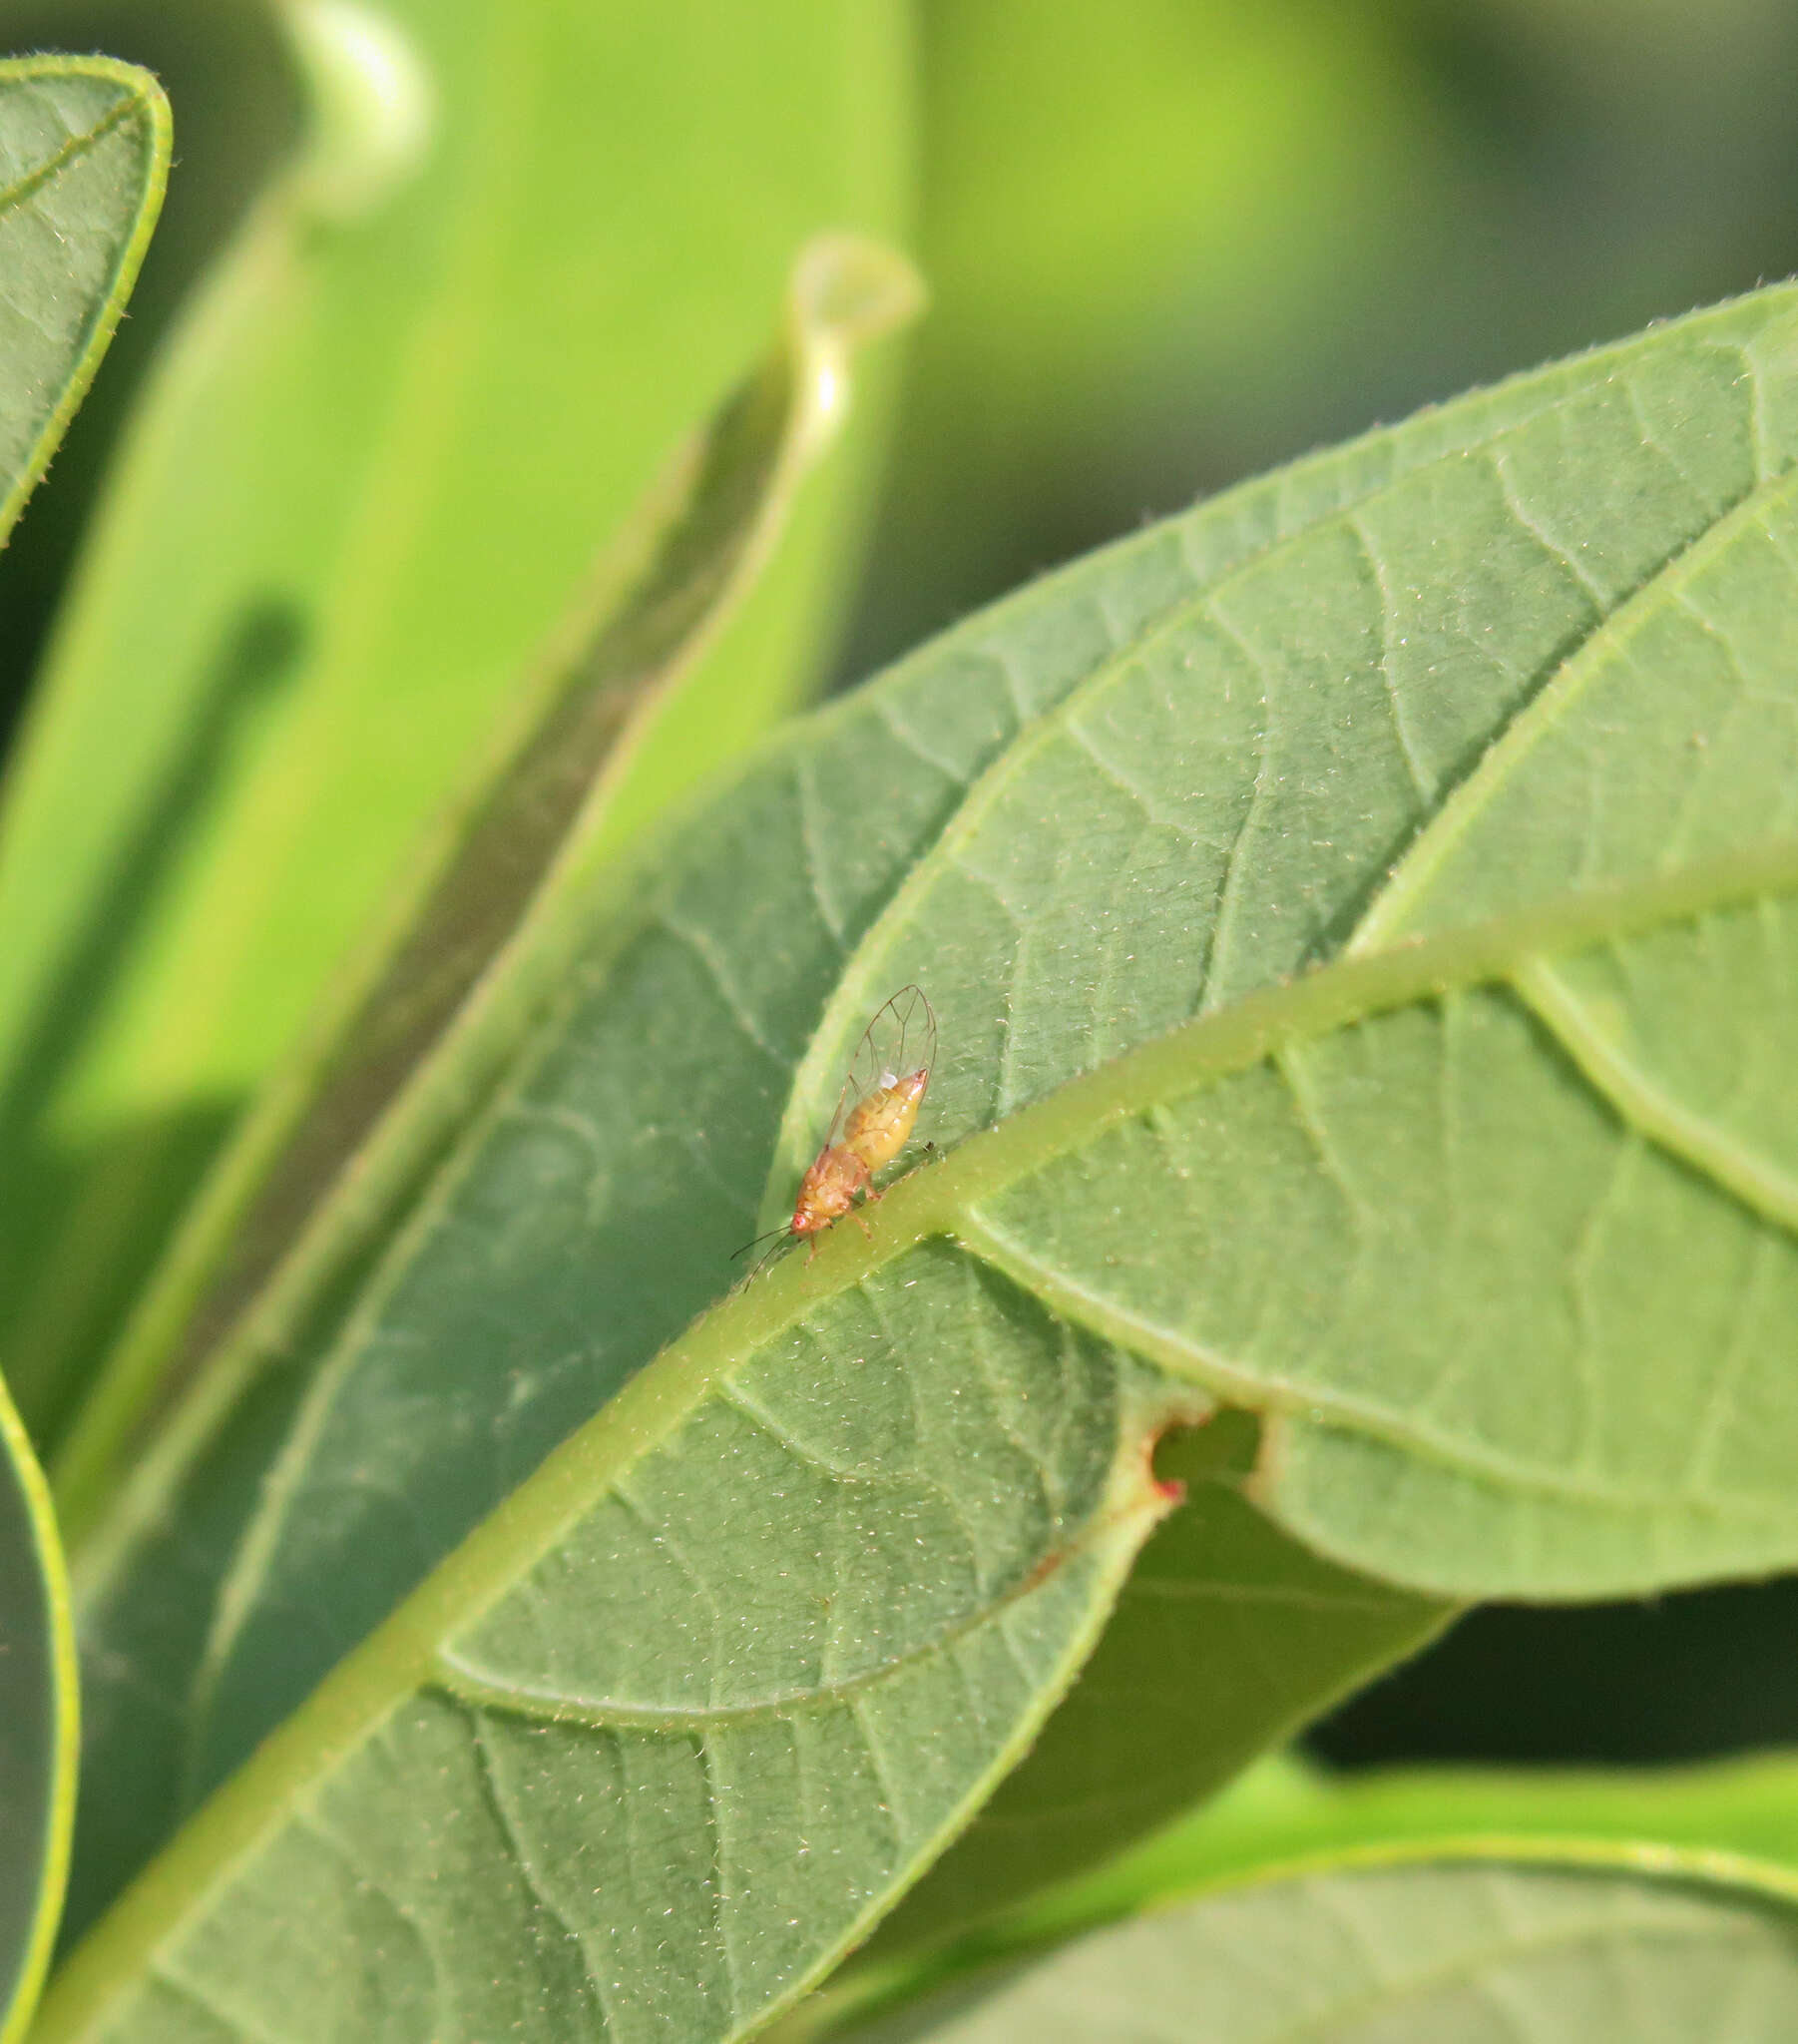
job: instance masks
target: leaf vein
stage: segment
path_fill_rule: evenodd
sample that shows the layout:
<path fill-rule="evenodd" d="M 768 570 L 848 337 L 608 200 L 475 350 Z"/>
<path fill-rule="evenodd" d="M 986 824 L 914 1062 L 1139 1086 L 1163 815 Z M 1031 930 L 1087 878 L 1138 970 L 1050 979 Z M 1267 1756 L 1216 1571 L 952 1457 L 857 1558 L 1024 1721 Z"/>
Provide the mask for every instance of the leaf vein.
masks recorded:
<path fill-rule="evenodd" d="M 597 2036 L 610 2037 L 616 2034 L 604 1985 L 591 1959 L 585 1934 L 570 1920 L 558 1900 L 543 1883 L 520 1830 L 518 1820 L 500 1787 L 494 1756 L 482 1712 L 474 1709 L 467 1714 L 471 1724 L 478 1777 L 490 1812 L 500 1830 L 520 1880 L 532 1901 L 579 1951 L 581 1982 L 587 1999 L 597 2018 Z"/>
<path fill-rule="evenodd" d="M 1041 1258 L 988 1216 L 971 1207 L 962 1210 L 957 1229 L 963 1247 L 1093 1332 L 1214 1392 L 1223 1401 L 1251 1411 L 1328 1426 L 1404 1450 L 1458 1474 L 1596 1509 L 1652 1516 L 1666 1507 L 1665 1490 L 1656 1483 L 1639 1488 L 1598 1483 L 1585 1474 L 1554 1469 L 1469 1443 L 1338 1388 L 1303 1382 L 1263 1368 L 1251 1368 L 1201 1344 L 1183 1331 L 1135 1312 Z M 1727 1520 L 1782 1525 L 1790 1518 L 1784 1497 L 1752 1498 L 1706 1494 L 1685 1499 L 1688 1508 Z"/>
<path fill-rule="evenodd" d="M 1402 698 L 1391 662 L 1399 620 L 1398 609 L 1382 553 L 1359 510 L 1347 514 L 1346 529 L 1358 547 L 1381 601 L 1381 648 L 1378 667 L 1395 742 L 1421 810 L 1427 813 L 1435 798 L 1435 778 L 1426 769 L 1409 731 Z"/>
<path fill-rule="evenodd" d="M 43 161 L 0 190 L 0 218 L 15 211 L 39 191 L 59 177 L 63 171 L 94 149 L 130 116 L 145 113 L 146 104 L 142 94 L 124 92 L 92 127 L 68 135 L 65 141 Z"/>

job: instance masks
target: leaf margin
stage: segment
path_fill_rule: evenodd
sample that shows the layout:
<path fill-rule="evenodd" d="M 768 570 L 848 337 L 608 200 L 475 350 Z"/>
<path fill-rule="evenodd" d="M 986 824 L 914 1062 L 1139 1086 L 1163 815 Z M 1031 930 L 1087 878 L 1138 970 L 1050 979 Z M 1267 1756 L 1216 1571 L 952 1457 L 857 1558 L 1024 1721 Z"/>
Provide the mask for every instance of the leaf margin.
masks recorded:
<path fill-rule="evenodd" d="M 1317 1876 L 1378 1870 L 1480 1865 L 1614 1874 L 1652 1883 L 1724 1890 L 1789 1913 L 1798 1934 L 1798 1869 L 1729 1849 L 1573 1833 L 1562 1835 L 1494 1829 L 1326 1846 L 1223 1869 L 1080 1921 L 1023 1922 L 973 1937 L 966 1949 L 929 1973 L 906 1979 L 900 1968 L 862 1980 L 850 1978 L 835 1992 L 829 1984 L 769 2029 L 768 2044 L 855 2044 L 859 2024 L 910 2010 L 939 1992 L 976 1985 L 983 1974 L 1005 1975 L 1107 1931 L 1159 1918 L 1208 1899 L 1257 1893 Z"/>
<path fill-rule="evenodd" d="M 1780 883 L 1798 892 L 1798 841 L 1777 840 L 1752 857 L 1734 853 L 1646 885 L 1593 891 L 1545 916 L 1500 918 L 1320 969 L 1180 1027 L 1073 1081 L 896 1184 L 884 1198 L 882 1232 L 873 1242 L 839 1229 L 811 1262 L 791 1256 L 758 1281 L 740 1283 L 554 1451 L 361 1642 L 179 1832 L 86 1938 L 53 1988 L 53 2036 L 73 2036 L 104 2000 L 109 1963 L 147 1955 L 214 1870 L 246 1849 L 264 1831 L 264 1799 L 308 1780 L 417 1688 L 435 1684 L 438 1646 L 551 1547 L 649 1445 L 668 1436 L 715 1383 L 793 1326 L 809 1308 L 933 1238 L 955 1240 L 982 1187 L 1001 1183 L 1027 1147 L 1056 1152 L 1163 1097 L 1262 1058 L 1281 1038 L 1508 972 L 1520 948 L 1613 935 L 1621 921 L 1645 927 Z M 1226 1370 L 1210 1381 L 1188 1365 L 1167 1374 L 1198 1394 L 1249 1403 Z M 1152 1345 L 1079 1313 L 1075 1323 L 1166 1370 Z"/>
<path fill-rule="evenodd" d="M 38 1573 L 42 1581 L 50 1635 L 50 1676 L 55 1689 L 53 1775 L 35 1921 L 9 2001 L 0 2005 L 0 2044 L 23 2044 L 49 1969 L 69 1871 L 80 1750 L 80 1686 L 72 1603 L 49 1485 L 4 1383 L 0 1379 L 0 1453 L 14 1472 L 36 1541 Z"/>
<path fill-rule="evenodd" d="M 630 815 L 641 759 L 693 686 L 707 681 L 788 528 L 797 491 L 829 448 L 850 404 L 849 358 L 920 311 L 924 285 L 903 256 L 868 237 L 829 233 L 804 244 L 789 270 L 774 347 L 670 456 L 622 531 L 604 541 L 597 566 L 455 789 L 427 824 L 402 874 L 333 978 L 300 1040 L 269 1076 L 177 1227 L 55 1457 L 51 1473 L 72 1543 L 78 1547 L 110 1496 L 114 1472 L 181 1356 L 180 1342 L 209 1305 L 208 1285 L 228 1263 L 234 1227 L 255 1222 L 255 1202 L 331 1076 L 330 1061 L 365 1018 L 361 1009 L 433 900 L 508 772 L 560 708 L 555 677 L 580 667 L 593 642 L 630 623 L 632 603 L 653 599 L 659 552 L 694 507 L 681 494 L 715 427 L 741 395 L 774 372 L 789 374 L 794 392 L 767 483 L 718 594 L 632 705 L 517 919 L 341 1162 L 322 1195 L 214 1335 L 181 1394 L 197 1428 L 225 1409 L 354 1261 L 359 1243 L 431 1165 L 452 1125 L 504 1064 L 507 1043 L 564 968 L 596 894 L 614 890 L 608 871 L 647 819 Z"/>
<path fill-rule="evenodd" d="M 148 122 L 150 163 L 138 203 L 135 228 L 120 249 L 107 292 L 93 315 L 86 342 L 10 488 L 0 498 L 0 545 L 12 528 L 50 464 L 73 417 L 85 397 L 124 312 L 160 215 L 172 160 L 174 120 L 168 99 L 158 80 L 146 68 L 100 55 L 82 56 L 50 53 L 0 59 L 0 92 L 13 80 L 79 77 L 109 80 L 127 89 L 102 127 L 83 138 L 84 145 L 99 141 L 136 112 Z M 55 174 L 57 165 L 45 165 L 31 175 L 33 185 Z M 0 195 L 0 211 L 16 196 L 10 191 Z"/>

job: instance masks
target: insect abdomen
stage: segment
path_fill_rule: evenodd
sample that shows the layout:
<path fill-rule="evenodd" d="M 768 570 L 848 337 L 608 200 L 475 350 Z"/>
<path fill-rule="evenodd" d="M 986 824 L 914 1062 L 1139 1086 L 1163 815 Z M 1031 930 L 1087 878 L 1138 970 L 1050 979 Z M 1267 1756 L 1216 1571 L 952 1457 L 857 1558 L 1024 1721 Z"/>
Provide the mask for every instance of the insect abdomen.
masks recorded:
<path fill-rule="evenodd" d="M 857 1155 L 871 1176 L 897 1156 L 909 1139 L 929 1080 L 928 1070 L 918 1070 L 874 1092 L 856 1106 L 845 1123 L 842 1146 Z"/>

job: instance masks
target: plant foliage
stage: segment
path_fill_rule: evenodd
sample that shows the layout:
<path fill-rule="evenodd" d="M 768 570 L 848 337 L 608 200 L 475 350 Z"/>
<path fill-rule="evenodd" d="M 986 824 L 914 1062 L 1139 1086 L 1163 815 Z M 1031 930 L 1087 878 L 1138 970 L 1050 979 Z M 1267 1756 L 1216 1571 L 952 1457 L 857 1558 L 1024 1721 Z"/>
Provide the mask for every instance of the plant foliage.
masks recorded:
<path fill-rule="evenodd" d="M 842 574 L 846 474 L 821 458 L 870 338 L 916 303 L 905 261 L 864 236 L 813 234 L 833 163 L 877 196 L 894 182 L 891 129 L 768 142 L 766 240 L 789 283 L 773 347 L 683 363 L 657 388 L 693 425 L 630 514 L 577 471 L 614 422 L 593 410 L 533 512 L 554 545 L 506 534 L 505 463 L 558 457 L 546 419 L 570 364 L 529 335 L 605 279 L 563 211 L 585 106 L 564 77 L 470 91 L 487 10 L 469 0 L 407 42 L 308 12 L 316 132 L 174 339 L 103 510 L 0 844 L 0 917 L 27 963 L 1 1006 L 22 1181 L 55 1191 L 16 1222 L 13 1347 L 72 1538 L 87 1727 L 66 1957 L 34 2039 L 649 2038 L 1089 2036 L 1184 2021 L 1191 2037 L 1459 2035 L 1491 2008 L 1529 2039 L 1784 2034 L 1798 2005 L 1790 1765 L 1756 1807 L 1709 1779 L 1640 1794 L 1453 1780 L 1352 1792 L 1253 1762 L 1480 1600 L 1649 1593 L 1798 1566 L 1789 1329 L 1798 1310 L 1798 287 L 1777 286 L 1470 396 L 1233 490 L 1039 580 L 778 733 Z M 36 1468 L 17 1426 L 0 1486 L 0 1602 L 27 1736 L 0 1749 L 0 1786 L 37 1839 L 23 1884 L 0 1877 L 0 1958 L 30 1990 L 55 1907 L 67 1818 L 67 1615 Z M 135 72 L 14 67 L 9 148 L 50 93 L 70 136 L 13 180 L 30 207 L 105 162 L 93 258 L 57 300 L 63 349 L 12 473 L 28 487 L 148 232 L 167 129 Z M 870 1014 L 916 983 L 940 1026 L 917 1147 L 857 1218 L 741 1278 L 731 1253 L 790 1214 Z M 638 139 L 678 108 L 691 148 L 648 210 L 709 233 L 707 109 L 749 105 L 672 16 Z M 265 748 L 213 731 L 207 645 L 276 583 L 290 614 Z M 203 739 L 225 807 L 128 902 L 105 874 Z M 889 16 L 792 4 L 777 24 L 835 84 L 897 54 Z M 653 361 L 687 300 L 680 243 L 659 243 L 619 359 Z M 339 830 L 344 855 L 289 970 L 268 967 L 271 921 Z M 383 719 L 415 730 L 424 679 L 456 667 L 418 770 L 377 801 Z M 255 995 L 160 1065 L 185 978 Z M 257 1106 L 195 1146 L 164 1116 L 256 1083 Z M 387 902 L 299 1035 L 296 1012 L 384 876 Z M 344 348 L 364 373 L 325 445 L 307 406 Z M 176 587 L 172 549 L 256 504 L 193 587 Z M 593 519 L 616 529 L 600 570 L 554 626 Z M 67 821 L 78 761 L 118 723 L 92 808 Z M 388 868 L 455 765 L 463 779 L 407 869 Z M 317 463 L 318 491 L 284 521 L 263 496 Z M 574 49 L 599 82 L 623 9 Z M 153 648 L 129 719 L 126 640 Z M 201 435 L 203 411 L 270 436 Z"/>

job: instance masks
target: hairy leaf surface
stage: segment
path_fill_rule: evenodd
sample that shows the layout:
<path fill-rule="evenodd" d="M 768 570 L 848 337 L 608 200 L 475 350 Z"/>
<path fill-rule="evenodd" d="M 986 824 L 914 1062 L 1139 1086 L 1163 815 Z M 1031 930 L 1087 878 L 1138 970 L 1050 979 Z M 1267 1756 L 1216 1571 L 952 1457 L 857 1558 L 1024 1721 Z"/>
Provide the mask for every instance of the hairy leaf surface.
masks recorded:
<path fill-rule="evenodd" d="M 535 1811 L 556 1810 L 564 1864 L 624 1834 L 576 1899 L 551 1879 L 534 1819 L 510 1832 L 516 1876 L 575 1937 L 595 1996 L 648 1992 L 617 1953 L 672 1852 L 719 1867 L 717 1886 L 666 1904 L 668 2034 L 727 2037 L 780 2004 L 912 1881 L 1027 1741 L 1103 1623 L 1126 1564 L 1030 1571 L 1145 1537 L 1147 1516 L 1086 1516 L 999 1385 L 1067 1383 L 1071 1354 L 1129 1355 L 1134 1403 L 1094 1407 L 1120 1496 L 1166 1424 L 1217 1400 L 1260 1417 L 1251 1495 L 1285 1541 L 1416 1596 L 1408 1619 L 1389 1601 L 1307 1675 L 1266 1684 L 1265 1740 L 1470 1596 L 1584 1596 L 1771 1569 L 1798 1561 L 1798 1415 L 1786 1390 L 1798 1252 L 1780 1212 L 1654 1124 L 1539 988 L 1781 914 L 1798 889 L 1798 842 L 1755 773 L 1784 741 L 1796 688 L 1777 558 L 1798 452 L 1798 294 L 1779 288 L 1463 401 L 1224 498 L 1030 588 L 800 729 L 645 861 L 629 918 L 607 907 L 557 1006 L 324 1347 L 156 1460 L 91 1580 L 90 1640 L 121 1695 L 156 1697 L 199 1794 L 287 1720 L 88 1945 L 55 2034 L 158 2034 L 145 1958 L 181 1950 L 181 1987 L 274 2037 L 318 2021 L 293 1981 L 270 2003 L 231 1960 L 327 1793 L 334 1851 L 403 1898 L 359 1770 L 388 1766 L 429 1800 L 444 1702 L 539 1723 Z M 869 1814 L 843 1805 L 801 1944 L 772 1943 L 774 1973 L 717 1986 L 743 1897 L 791 1850 L 796 1795 L 727 1771 L 702 1788 L 614 1763 L 636 1707 L 665 1710 L 666 1693 L 560 1665 L 590 1650 L 594 1570 L 632 1604 L 599 1635 L 637 1670 L 686 1666 L 695 1696 L 803 1640 L 779 1600 L 824 1555 L 881 1567 L 883 1535 L 819 1546 L 819 1496 L 783 1531 L 784 1476 L 713 1516 L 710 1484 L 682 1479 L 680 1517 L 628 1477 L 626 1503 L 677 1573 L 741 1562 L 770 1586 L 769 1640 L 744 1641 L 741 1587 L 686 1608 L 652 1588 L 665 1557 L 593 1542 L 634 1429 L 700 1379 L 722 1401 L 771 1354 L 794 1355 L 830 1427 L 888 1426 L 900 1470 L 921 1422 L 966 1424 L 970 1509 L 1074 1515 L 1017 1579 L 1075 1597 L 1019 1689 L 986 1674 L 933 1729 L 884 1721 L 809 1781 L 924 1778 L 953 1747 L 957 1787 L 871 1860 Z M 793 1255 L 679 1335 L 725 1283 L 729 1252 L 792 1198 L 868 1014 L 909 980 L 928 988 L 943 1044 L 922 1126 L 945 1155 L 885 1195 L 870 1244 L 841 1227 L 812 1264 Z M 1487 788 L 1562 770 L 1539 729 L 1568 730 L 1608 689 L 1584 758 L 1637 760 L 1594 806 L 1590 859 L 1558 865 L 1494 832 L 1472 865 Z M 1171 1753 L 1204 1737 L 1195 1680 L 1157 1722 L 1088 1720 L 1102 1816 L 1031 1800 L 1056 1871 L 1153 1822 L 1152 1794 L 1130 1806 L 1109 1739 L 1178 1795 Z M 1718 693 L 1653 633 L 1703 585 L 1744 680 Z M 1630 983 L 1643 1031 L 1673 991 L 1746 1010 L 1773 981 L 1641 972 Z M 921 1609 L 967 1575 L 951 1527 L 920 1519 L 910 1561 Z M 535 1661 L 518 1624 L 477 1664 L 457 1642 L 526 1579 Z M 544 1981 L 543 1917 L 526 1912 L 506 1977 Z M 1668 763 L 1694 755 L 1740 762 L 1742 789 Z M 373 1900 L 335 1934 L 384 1951 Z M 557 1516 L 554 1537 L 526 1553 L 503 1529 Z M 1238 1765 L 1255 1729 L 1238 1721 L 1209 1758 Z M 1248 1586 L 1276 1592 L 1291 1549 L 1274 1547 Z M 573 1718 L 606 1741 L 563 1769 Z M 1273 1595 L 1238 1653 L 1280 1638 Z M 1029 1885 L 1032 1853 L 1015 1852 L 998 1884 Z M 989 1313 L 1018 1345 L 996 1369 Z M 835 1706 L 808 1676 L 794 1707 Z M 952 1665 L 948 1618 L 926 1659 Z"/>
<path fill-rule="evenodd" d="M 1371 1853 L 1423 1856 L 1460 1847 L 1517 1852 L 1523 1839 L 1552 1857 L 1646 1842 L 1681 1853 L 1730 1853 L 1778 1874 L 1798 1871 L 1798 1767 L 1786 1753 L 1667 1769 L 1564 1769 L 1400 1768 L 1338 1776 L 1286 1751 L 1261 1761 L 1215 1796 L 1124 1852 L 925 1951 L 897 1954 L 886 1931 L 795 2012 L 780 2044 L 839 2028 L 876 2007 L 902 2003 L 1105 1924 L 1226 1881 L 1264 1877 L 1271 1869 Z M 912 1911 L 909 1902 L 889 1922 L 897 1929 Z M 926 1896 L 941 1876 L 933 1873 L 917 1893 Z M 1091 1666 L 1101 1666 L 1110 1636 Z"/>
<path fill-rule="evenodd" d="M 171 149 L 167 101 L 149 73 L 107 59 L 58 56 L 0 61 L 0 542 L 7 536 L 54 453 L 120 318 L 161 204 Z M 0 1380 L 0 1812 L 4 1812 L 4 1849 L 0 1853 L 0 2040 L 22 2037 L 47 1963 L 66 1878 L 77 1745 L 73 1631 L 61 1553 L 46 1486 L 4 1383 Z"/>
<path fill-rule="evenodd" d="M 296 1054 L 283 1063 L 213 1174 L 74 1426 L 54 1471 L 65 1525 L 79 1529 L 118 1480 L 119 1451 L 142 1429 L 147 1410 L 187 1401 L 220 1405 L 268 1353 L 289 1347 L 386 1232 L 424 1171 L 466 1120 L 566 967 L 571 918 L 621 844 L 721 747 L 766 675 L 767 600 L 792 580 L 769 567 L 793 515 L 795 492 L 829 446 L 849 404 L 850 358 L 858 347 L 916 310 L 920 286 L 902 257 L 865 240 L 827 235 L 807 247 L 794 266 L 782 328 L 767 358 L 680 449 L 607 554 L 594 588 L 552 643 L 470 785 L 449 807 Z M 701 716 L 713 727 L 710 742 L 694 744 L 689 727 Z"/>
<path fill-rule="evenodd" d="M 374 931 L 309 1040 L 282 1071 L 220 1165 L 57 1463 L 59 1502 L 79 1529 L 120 1485 L 122 1457 L 158 1418 L 169 1464 L 225 1426 L 224 1453 L 241 1458 L 243 1423 L 264 1431 L 292 1408 L 297 1373 L 277 1367 L 288 1350 L 317 1348 L 367 1263 L 567 971 L 571 924 L 630 829 L 683 721 L 708 704 L 724 726 L 756 663 L 770 569 L 798 491 L 847 406 L 852 349 L 915 307 L 917 280 L 900 257 L 872 243 L 826 236 L 795 264 L 787 318 L 771 353 L 670 464 L 469 791 L 445 813 L 410 882 Z M 79 1922 L 165 1831 L 191 1769 L 166 1699 L 202 1678 L 194 1619 L 221 1590 L 196 1572 L 228 1553 L 227 1515 L 248 1508 L 239 1490 L 197 1501 L 210 1523 L 170 1522 L 160 1466 L 115 1504 L 109 1542 L 144 1537 L 186 1577 L 179 1603 L 133 1601 L 128 1622 L 156 1644 L 160 1690 L 147 1720 L 142 1667 L 101 1650 L 91 1659 L 88 1782 L 71 1917 Z M 112 1556 L 105 1541 L 83 1573 L 104 1572 Z"/>
<path fill-rule="evenodd" d="M 0 540 L 4 539 L 53 455 L 122 314 L 161 205 L 172 139 L 167 101 L 149 73 L 108 59 L 49 56 L 0 61 Z"/>
<path fill-rule="evenodd" d="M 1790 1894 L 1758 1893 L 1749 1879 L 1656 1877 L 1619 1850 L 1611 1867 L 1446 1860 L 1394 1865 L 1341 1865 L 1205 1898 L 1095 1934 L 1017 1974 L 958 1989 L 933 2015 L 928 2007 L 834 2033 L 867 2044 L 930 2039 L 935 2044 L 1084 2044 L 1094 2039 L 1143 2035 L 1198 2044 L 1271 2044 L 1296 2037 L 1328 2037 L 1335 2044 L 1689 2044 L 1720 2037 L 1772 2044 L 1798 2019 L 1798 1927 Z"/>
<path fill-rule="evenodd" d="M 236 1109 L 283 1051 L 544 636 L 675 443 L 757 356 L 798 248 L 829 228 L 892 232 L 904 205 L 904 27 L 889 0 L 846 8 L 804 0 L 724 18 L 690 0 L 653 12 L 580 0 L 393 0 L 378 10 L 307 4 L 280 9 L 308 88 L 309 146 L 259 200 L 173 331 L 124 443 L 46 667 L 42 710 L 11 779 L 0 856 L 0 1124 L 22 1192 L 0 1215 L 6 1367 L 27 1420 L 49 1441 L 78 1396 Z M 842 495 L 788 561 L 788 586 L 730 715 L 698 724 L 691 766 L 711 766 L 796 699 L 854 520 Z"/>
<path fill-rule="evenodd" d="M 816 1976 L 1006 1771 L 1083 1656 L 1136 1548 L 1171 1500 L 1149 1477 L 1141 1443 L 1194 1401 L 1124 1355 L 1051 1323 L 1038 1304 L 944 1251 L 737 1355 L 646 1374 L 543 1470 L 210 1804 L 70 1963 L 43 2035 L 387 2034 L 487 2037 L 528 2019 L 537 2035 L 738 2036 Z M 931 1355 L 927 1330 L 949 1314 L 966 1344 Z M 347 1960 L 365 1929 L 384 1940 L 371 1964 Z"/>

